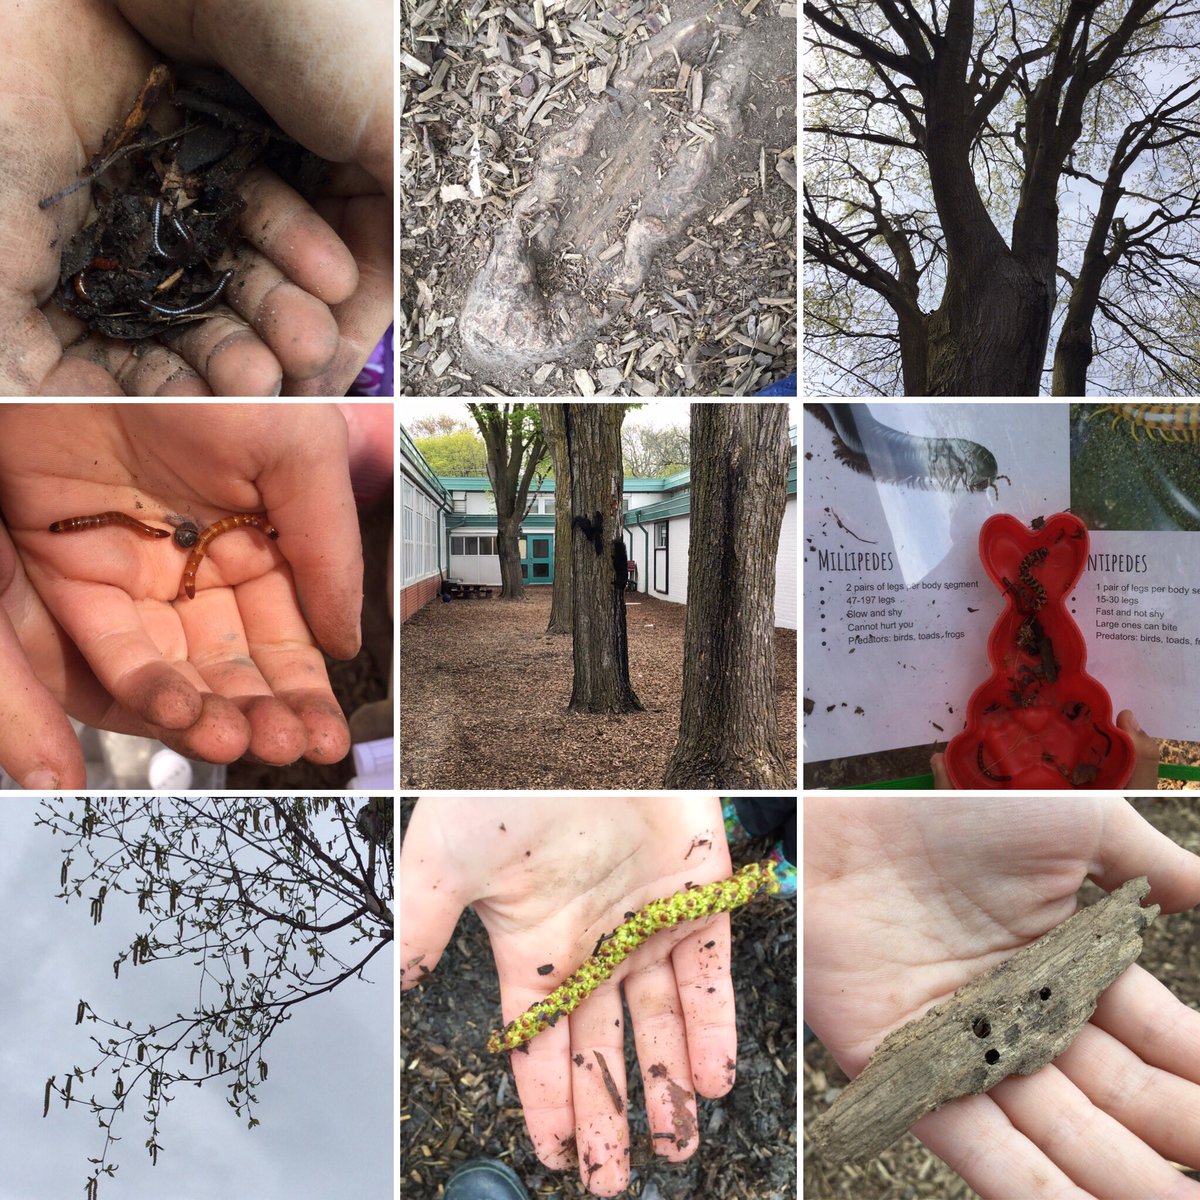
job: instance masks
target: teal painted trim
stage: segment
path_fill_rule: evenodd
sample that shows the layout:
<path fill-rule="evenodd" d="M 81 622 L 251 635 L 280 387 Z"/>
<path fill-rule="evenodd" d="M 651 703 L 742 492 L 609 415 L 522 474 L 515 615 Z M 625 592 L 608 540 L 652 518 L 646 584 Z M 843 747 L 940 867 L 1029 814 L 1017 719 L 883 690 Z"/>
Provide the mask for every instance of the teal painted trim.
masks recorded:
<path fill-rule="evenodd" d="M 690 491 L 667 500 L 632 510 L 624 515 L 624 523 L 627 527 L 631 525 L 636 526 L 638 515 L 643 523 L 690 514 Z"/>
<path fill-rule="evenodd" d="M 490 481 L 485 477 L 456 477 L 438 476 L 440 483 L 448 491 L 455 491 L 484 493 L 492 491 Z M 623 481 L 623 492 L 656 492 L 668 489 L 668 481 L 663 478 L 649 478 L 625 477 Z M 554 479 L 543 479 L 539 488 L 531 485 L 530 490 L 531 494 L 552 494 L 556 491 Z"/>
<path fill-rule="evenodd" d="M 496 514 L 455 514 L 447 518 L 447 528 L 487 529 L 496 530 L 497 524 Z M 521 524 L 521 533 L 530 530 L 552 530 L 556 527 L 554 515 L 531 514 Z"/>
<path fill-rule="evenodd" d="M 401 458 L 408 462 L 413 471 L 432 486 L 438 494 L 444 507 L 452 508 L 452 500 L 447 489 L 425 459 L 402 425 L 399 426 Z"/>

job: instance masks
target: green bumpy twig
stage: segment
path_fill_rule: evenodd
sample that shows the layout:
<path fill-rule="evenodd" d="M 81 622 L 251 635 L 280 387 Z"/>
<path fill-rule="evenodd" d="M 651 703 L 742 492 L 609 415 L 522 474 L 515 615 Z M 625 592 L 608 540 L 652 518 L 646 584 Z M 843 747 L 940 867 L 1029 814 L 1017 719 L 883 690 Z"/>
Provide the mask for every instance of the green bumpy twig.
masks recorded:
<path fill-rule="evenodd" d="M 747 864 L 730 878 L 678 892 L 667 898 L 654 900 L 617 928 L 603 943 L 599 949 L 551 993 L 531 1006 L 501 1031 L 494 1031 L 488 1039 L 487 1049 L 493 1053 L 516 1049 L 556 1022 L 560 1017 L 568 1015 L 602 983 L 608 979 L 619 964 L 658 931 L 682 922 L 729 911 L 746 903 L 762 890 L 772 894 L 780 890 L 773 861 Z"/>

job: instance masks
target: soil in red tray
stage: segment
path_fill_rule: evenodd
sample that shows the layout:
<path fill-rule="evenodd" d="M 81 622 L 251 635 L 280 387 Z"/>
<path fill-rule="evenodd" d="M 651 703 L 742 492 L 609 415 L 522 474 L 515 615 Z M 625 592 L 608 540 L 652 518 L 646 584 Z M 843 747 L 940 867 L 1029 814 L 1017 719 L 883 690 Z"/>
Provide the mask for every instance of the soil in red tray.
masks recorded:
<path fill-rule="evenodd" d="M 123 125 L 109 134 L 80 179 L 40 204 L 48 208 L 83 182 L 91 182 L 95 215 L 65 246 L 56 301 L 95 332 L 117 339 L 144 339 L 205 318 L 221 300 L 243 286 L 235 269 L 226 265 L 243 240 L 237 224 L 245 205 L 238 188 L 250 167 L 264 164 L 303 194 L 311 195 L 323 177 L 326 164 L 290 139 L 240 85 L 225 73 L 194 67 L 157 65 Z"/>

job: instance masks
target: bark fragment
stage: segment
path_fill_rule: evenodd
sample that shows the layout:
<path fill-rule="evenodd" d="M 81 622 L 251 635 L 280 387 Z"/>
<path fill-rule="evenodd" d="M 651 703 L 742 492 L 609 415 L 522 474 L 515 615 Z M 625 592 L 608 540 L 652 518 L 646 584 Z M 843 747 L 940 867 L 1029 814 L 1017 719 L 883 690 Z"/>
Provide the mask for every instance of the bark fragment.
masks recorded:
<path fill-rule="evenodd" d="M 1099 997 L 1141 953 L 1143 931 L 1159 913 L 1158 906 L 1141 907 L 1140 901 L 1151 889 L 1142 876 L 1127 883 L 959 989 L 952 998 L 884 1037 L 865 1069 L 809 1128 L 814 1149 L 831 1162 L 865 1158 L 880 1153 L 927 1113 L 960 1096 L 982 1093 L 1012 1074 L 1030 1075 L 1064 1052 L 1093 1013 Z"/>

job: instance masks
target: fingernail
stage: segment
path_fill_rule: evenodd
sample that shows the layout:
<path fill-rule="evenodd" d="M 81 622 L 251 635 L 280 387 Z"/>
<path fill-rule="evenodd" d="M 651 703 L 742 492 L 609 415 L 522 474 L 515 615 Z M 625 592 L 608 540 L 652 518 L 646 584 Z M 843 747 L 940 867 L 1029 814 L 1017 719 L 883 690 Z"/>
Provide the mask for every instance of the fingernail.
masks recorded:
<path fill-rule="evenodd" d="M 61 786 L 58 776 L 50 770 L 44 769 L 35 769 L 25 776 L 22 782 L 22 787 L 27 790 L 56 790 Z"/>

